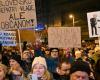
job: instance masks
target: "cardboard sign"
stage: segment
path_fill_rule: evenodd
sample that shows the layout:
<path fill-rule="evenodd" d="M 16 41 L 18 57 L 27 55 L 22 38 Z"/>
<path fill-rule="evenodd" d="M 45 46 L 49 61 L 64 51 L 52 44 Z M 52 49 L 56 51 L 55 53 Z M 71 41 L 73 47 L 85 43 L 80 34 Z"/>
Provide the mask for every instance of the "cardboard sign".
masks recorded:
<path fill-rule="evenodd" d="M 14 31 L 0 31 L 0 43 L 2 43 L 2 46 L 16 46 L 16 32 Z"/>
<path fill-rule="evenodd" d="M 36 18 L 35 2 L 34 0 L 33 0 L 1 0 L 0 3 L 0 30 L 10 30 L 14 29 L 29 28 L 34 28 L 32 27 L 36 26 L 37 23 Z"/>
<path fill-rule="evenodd" d="M 87 13 L 88 24 L 89 36 L 90 37 L 96 37 L 100 36 L 100 11 L 96 11 L 98 12 L 91 12 Z"/>
<path fill-rule="evenodd" d="M 80 27 L 49 27 L 48 30 L 48 43 L 49 47 L 54 48 L 74 48 L 75 47 L 80 48 L 81 46 L 81 34 Z"/>

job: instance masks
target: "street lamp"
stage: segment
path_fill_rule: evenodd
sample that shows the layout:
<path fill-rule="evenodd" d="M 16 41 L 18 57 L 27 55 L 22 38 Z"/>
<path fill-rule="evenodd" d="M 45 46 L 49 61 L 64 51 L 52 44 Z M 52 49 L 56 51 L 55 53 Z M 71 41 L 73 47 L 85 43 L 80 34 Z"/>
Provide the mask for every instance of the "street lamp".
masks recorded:
<path fill-rule="evenodd" d="M 71 14 L 70 13 L 69 18 L 72 18 L 73 20 L 73 28 L 75 26 L 74 22 L 75 24 L 74 17 L 75 16 Z"/>

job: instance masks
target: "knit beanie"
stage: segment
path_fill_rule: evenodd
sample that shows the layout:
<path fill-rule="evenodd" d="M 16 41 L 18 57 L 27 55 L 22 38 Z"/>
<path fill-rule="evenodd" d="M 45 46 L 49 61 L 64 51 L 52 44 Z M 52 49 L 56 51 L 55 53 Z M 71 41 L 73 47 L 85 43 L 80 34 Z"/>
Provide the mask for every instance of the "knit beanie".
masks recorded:
<path fill-rule="evenodd" d="M 21 56 L 19 55 L 11 55 L 9 60 L 12 59 L 16 61 L 21 65 Z"/>
<path fill-rule="evenodd" d="M 47 66 L 45 58 L 44 58 L 40 56 L 39 57 L 35 57 L 32 63 L 32 67 L 33 69 L 34 65 L 39 64 L 45 65 L 44 66 L 47 70 Z"/>
<path fill-rule="evenodd" d="M 70 74 L 71 74 L 77 71 L 81 71 L 86 72 L 89 76 L 91 71 L 90 68 L 90 67 L 88 63 L 83 61 L 75 61 L 72 65 L 70 70 Z"/>

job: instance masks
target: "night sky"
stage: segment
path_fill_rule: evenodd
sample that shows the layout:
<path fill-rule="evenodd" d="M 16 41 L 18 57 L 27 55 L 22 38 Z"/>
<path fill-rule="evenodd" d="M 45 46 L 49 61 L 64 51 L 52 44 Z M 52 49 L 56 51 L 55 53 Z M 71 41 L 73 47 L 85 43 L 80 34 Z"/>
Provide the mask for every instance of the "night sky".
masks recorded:
<path fill-rule="evenodd" d="M 43 5 L 41 10 L 42 11 L 38 10 L 37 14 L 38 12 L 39 16 L 41 13 L 45 13 L 44 14 L 43 18 L 40 19 L 44 20 L 42 19 L 46 20 L 45 21 L 49 19 L 44 19 L 45 17 L 46 15 L 46 17 L 50 17 L 50 18 L 57 15 L 58 14 L 62 14 L 63 17 L 67 16 L 66 17 L 65 21 L 66 19 L 67 23 L 69 20 L 68 15 L 72 13 L 73 15 L 74 13 L 75 19 L 76 20 L 81 20 L 81 22 L 75 25 L 87 25 L 87 12 L 100 11 L 100 0 L 37 0 L 35 1 L 39 1 L 43 3 L 42 5 Z M 38 4 L 37 7 L 39 9 L 42 7 L 40 5 L 40 8 Z M 40 18 L 40 17 L 38 18 L 39 20 Z M 40 11 L 40 14 L 39 13 Z"/>
<path fill-rule="evenodd" d="M 36 4 L 37 16 L 37 21 L 41 23 L 41 22 L 45 24 L 49 24 L 48 25 L 52 23 L 53 23 L 53 19 L 58 16 L 59 16 L 59 13 L 62 21 L 61 22 L 61 26 L 72 26 L 72 19 L 69 19 L 69 14 L 74 14 L 75 20 L 76 21 L 80 21 L 76 23 L 75 22 L 75 26 L 80 26 L 81 28 L 82 33 L 83 31 L 82 36 L 84 38 L 88 38 L 88 28 L 87 17 L 87 13 L 89 12 L 100 11 L 100 0 L 36 0 Z M 83 33 L 86 32 L 86 35 Z"/>

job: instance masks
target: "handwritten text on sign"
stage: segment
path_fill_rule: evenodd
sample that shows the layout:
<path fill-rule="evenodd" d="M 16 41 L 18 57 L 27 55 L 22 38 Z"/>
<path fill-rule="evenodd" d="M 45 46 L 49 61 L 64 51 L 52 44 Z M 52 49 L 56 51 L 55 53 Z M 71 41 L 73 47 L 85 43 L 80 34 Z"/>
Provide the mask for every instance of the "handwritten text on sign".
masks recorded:
<path fill-rule="evenodd" d="M 54 48 L 70 48 L 79 47 L 77 48 L 81 47 L 81 35 L 80 28 L 78 27 L 49 27 L 48 30 L 48 39 L 49 47 Z"/>
<path fill-rule="evenodd" d="M 16 32 L 14 31 L 0 31 L 0 44 L 1 42 L 3 46 L 16 46 Z"/>
<path fill-rule="evenodd" d="M 30 28 L 31 26 L 31 28 L 35 26 L 37 22 L 36 21 L 36 14 L 35 5 L 35 1 L 33 0 L 0 0 L 0 29 L 3 30 L 13 29 L 24 28 Z"/>

